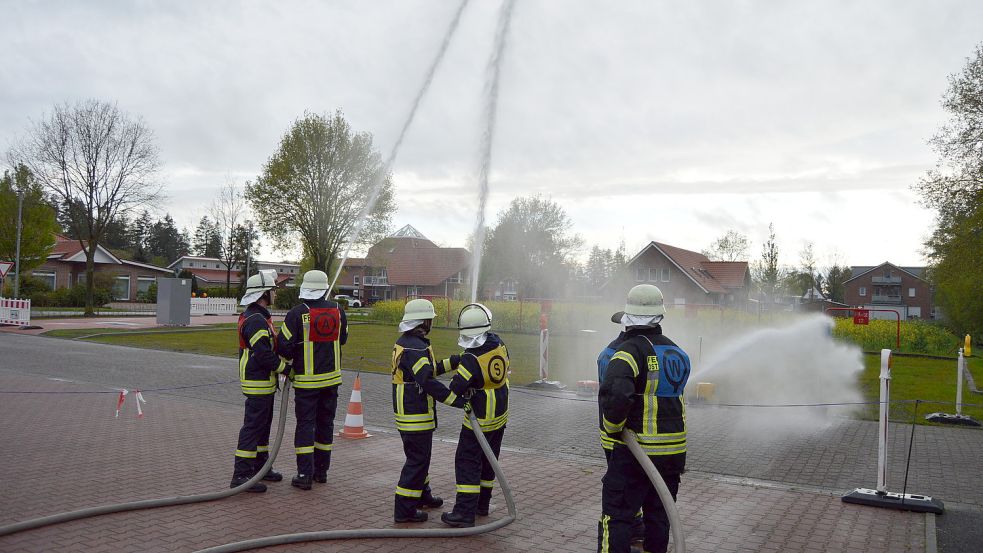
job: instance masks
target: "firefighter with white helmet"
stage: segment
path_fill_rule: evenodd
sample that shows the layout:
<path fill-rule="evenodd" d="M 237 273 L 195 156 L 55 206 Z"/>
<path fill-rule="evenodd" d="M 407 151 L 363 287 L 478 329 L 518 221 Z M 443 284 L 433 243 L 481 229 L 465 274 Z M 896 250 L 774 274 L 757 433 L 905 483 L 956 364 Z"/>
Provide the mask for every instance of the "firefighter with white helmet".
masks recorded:
<path fill-rule="evenodd" d="M 252 478 L 265 463 L 268 457 L 270 433 L 273 415 L 274 397 L 277 387 L 278 374 L 284 371 L 286 363 L 276 354 L 275 333 L 269 308 L 273 302 L 276 285 L 276 270 L 263 270 L 247 279 L 245 294 L 239 303 L 247 308 L 239 317 L 237 328 L 239 344 L 239 373 L 241 389 L 245 397 L 244 421 L 239 434 L 232 481 L 230 487 L 235 488 Z M 281 481 L 283 476 L 271 468 L 262 479 L 268 481 Z M 246 490 L 252 492 L 266 492 L 266 486 L 260 481 Z"/>
<path fill-rule="evenodd" d="M 346 314 L 337 302 L 325 299 L 330 285 L 325 271 L 311 270 L 304 274 L 299 293 L 301 303 L 290 310 L 283 321 L 277 343 L 279 354 L 292 362 L 291 378 L 295 392 L 296 430 L 294 440 L 298 474 L 291 481 L 291 486 L 310 491 L 313 482 L 326 483 L 333 445 L 333 426 L 341 381 L 341 347 L 347 342 L 348 330 Z"/>
<path fill-rule="evenodd" d="M 450 385 L 451 392 L 468 400 L 470 408 L 475 414 L 482 432 L 494 454 L 498 458 L 509 413 L 509 356 L 505 344 L 497 334 L 491 332 L 492 313 L 486 306 L 477 303 L 464 306 L 458 317 L 459 345 L 465 349 L 461 356 L 451 356 L 457 371 Z M 488 516 L 495 475 L 493 468 L 485 457 L 473 431 L 470 418 L 465 416 L 459 439 L 455 458 L 456 488 L 457 493 L 453 510 L 442 514 L 441 521 L 455 527 L 474 527 L 476 515 Z"/>
<path fill-rule="evenodd" d="M 669 534 L 668 516 L 654 487 L 623 441 L 622 432 L 627 428 L 635 433 L 639 444 L 664 480 L 675 500 L 681 475 L 685 468 L 686 442 L 685 410 L 681 398 L 690 373 L 690 362 L 686 353 L 662 333 L 660 324 L 666 312 L 663 295 L 655 285 L 641 284 L 629 290 L 624 311 L 613 315 L 625 328 L 625 338 L 610 359 L 599 393 L 602 429 L 607 435 L 611 447 L 606 472 L 602 480 L 602 516 L 598 526 L 598 552 L 629 553 L 633 520 L 640 507 L 643 512 L 645 530 L 644 551 L 655 553 L 667 551 Z"/>
<path fill-rule="evenodd" d="M 401 334 L 394 347 L 392 359 L 393 407 L 396 425 L 401 437 L 406 458 L 395 492 L 394 522 L 425 522 L 429 516 L 419 508 L 435 508 L 443 504 L 443 499 L 433 496 L 429 483 L 429 469 L 431 458 L 433 432 L 438 425 L 434 401 L 438 401 L 462 409 L 465 402 L 434 377 L 451 369 L 452 359 L 435 362 L 433 352 L 427 337 L 436 314 L 432 303 L 425 299 L 413 299 L 406 303 L 399 327 Z"/>

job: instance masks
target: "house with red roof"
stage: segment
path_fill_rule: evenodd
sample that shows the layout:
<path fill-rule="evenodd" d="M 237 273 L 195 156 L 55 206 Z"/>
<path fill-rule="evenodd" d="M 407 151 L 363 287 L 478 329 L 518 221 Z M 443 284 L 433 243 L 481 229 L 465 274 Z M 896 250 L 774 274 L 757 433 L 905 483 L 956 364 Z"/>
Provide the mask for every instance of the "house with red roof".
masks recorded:
<path fill-rule="evenodd" d="M 646 246 L 627 263 L 628 279 L 612 279 L 605 287 L 642 284 L 647 283 L 657 285 L 663 293 L 667 307 L 678 306 L 712 305 L 745 308 L 751 288 L 751 278 L 747 261 L 712 261 L 701 253 L 653 241 Z M 617 291 L 627 293 L 627 289 Z"/>
<path fill-rule="evenodd" d="M 367 304 L 386 299 L 401 299 L 411 297 L 434 297 L 439 296 L 456 297 L 469 291 L 469 273 L 471 254 L 467 249 L 441 247 L 432 242 L 409 224 L 370 247 L 365 258 L 348 258 L 337 285 L 338 292 L 354 296 Z"/>
<path fill-rule="evenodd" d="M 160 278 L 174 277 L 173 271 L 164 267 L 122 259 L 101 246 L 97 246 L 95 256 L 95 271 L 112 274 L 116 280 L 113 290 L 114 299 L 118 301 L 137 301 L 139 294 L 145 292 Z M 32 271 L 32 276 L 46 282 L 52 289 L 65 288 L 84 283 L 86 276 L 86 255 L 80 241 L 71 239 L 61 235 L 56 235 L 54 247 L 44 263 Z"/>
<path fill-rule="evenodd" d="M 226 271 L 227 266 L 222 260 L 212 257 L 186 255 L 180 257 L 167 266 L 176 273 L 183 271 L 190 272 L 196 280 L 199 287 L 208 287 L 225 286 L 227 277 L 232 287 L 238 287 L 242 279 L 243 265 L 236 265 L 230 273 Z M 257 271 L 271 269 L 277 271 L 277 284 L 281 286 L 292 285 L 300 270 L 300 264 L 285 262 L 251 261 L 249 269 L 254 275 Z"/>
<path fill-rule="evenodd" d="M 903 267 L 886 261 L 876 266 L 851 266 L 851 278 L 844 282 L 844 298 L 846 303 L 852 306 L 861 306 L 871 310 L 869 318 L 895 320 L 896 314 L 902 319 L 936 319 L 941 317 L 940 311 L 934 303 L 934 287 L 926 280 L 925 267 Z"/>

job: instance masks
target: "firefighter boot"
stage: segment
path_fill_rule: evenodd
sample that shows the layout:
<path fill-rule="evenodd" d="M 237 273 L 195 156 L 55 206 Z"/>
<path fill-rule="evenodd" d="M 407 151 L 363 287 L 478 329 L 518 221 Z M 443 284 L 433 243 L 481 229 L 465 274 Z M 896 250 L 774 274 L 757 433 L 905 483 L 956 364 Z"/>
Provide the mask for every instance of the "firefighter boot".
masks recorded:
<path fill-rule="evenodd" d="M 283 480 L 283 476 L 281 473 L 277 472 L 271 467 L 269 471 L 266 473 L 262 479 L 264 481 L 275 482 L 279 482 Z"/>
<path fill-rule="evenodd" d="M 441 521 L 450 526 L 460 528 L 474 527 L 475 523 L 473 516 L 471 518 L 453 511 L 448 513 L 446 512 L 441 515 Z"/>
<path fill-rule="evenodd" d="M 303 490 L 308 490 L 312 489 L 312 476 L 310 475 L 299 474 L 292 478 L 291 485 L 295 487 L 299 488 Z"/>
<path fill-rule="evenodd" d="M 443 505 L 443 499 L 432 494 L 432 492 L 428 486 L 424 491 L 419 503 L 419 507 L 424 509 L 437 508 Z"/>
<path fill-rule="evenodd" d="M 327 471 L 323 471 L 325 472 L 316 472 L 313 476 L 314 481 L 320 483 L 326 483 L 327 481 Z"/>
<path fill-rule="evenodd" d="M 476 511 L 477 516 L 488 516 L 490 511 L 491 489 L 489 488 L 482 488 L 479 495 L 479 499 Z"/>
<path fill-rule="evenodd" d="M 266 485 L 261 482 L 258 482 L 247 488 L 243 491 L 254 493 L 264 493 L 267 489 Z M 238 477 L 231 480 L 230 488 L 236 488 L 240 486 L 250 479 L 247 477 Z"/>
<path fill-rule="evenodd" d="M 410 522 L 415 523 L 420 522 L 424 522 L 428 520 L 428 514 L 425 512 L 418 509 L 411 515 L 403 517 L 397 516 L 393 518 L 396 523 L 406 523 Z"/>

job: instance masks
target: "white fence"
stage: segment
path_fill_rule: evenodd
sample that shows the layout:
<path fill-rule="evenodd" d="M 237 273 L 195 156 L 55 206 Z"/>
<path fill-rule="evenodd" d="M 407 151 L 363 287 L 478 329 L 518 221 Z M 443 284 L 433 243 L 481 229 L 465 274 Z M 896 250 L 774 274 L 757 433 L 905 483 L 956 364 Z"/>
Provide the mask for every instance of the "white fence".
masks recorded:
<path fill-rule="evenodd" d="M 238 313 L 238 301 L 234 298 L 191 298 L 191 316 L 210 315 L 233 315 Z"/>
<path fill-rule="evenodd" d="M 0 298 L 0 324 L 15 325 L 21 326 L 30 325 L 30 300 L 12 299 Z"/>

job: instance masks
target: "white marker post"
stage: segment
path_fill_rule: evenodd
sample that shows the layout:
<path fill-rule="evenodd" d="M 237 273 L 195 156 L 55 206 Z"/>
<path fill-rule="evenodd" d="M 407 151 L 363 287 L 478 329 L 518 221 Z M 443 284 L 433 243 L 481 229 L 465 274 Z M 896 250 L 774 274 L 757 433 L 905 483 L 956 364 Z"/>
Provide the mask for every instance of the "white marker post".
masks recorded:
<path fill-rule="evenodd" d="M 956 412 L 957 416 L 962 416 L 962 391 L 965 366 L 966 361 L 964 355 L 964 351 L 962 347 L 959 350 L 957 365 L 957 376 L 956 399 Z"/>
<path fill-rule="evenodd" d="M 539 380 L 529 384 L 529 387 L 535 388 L 558 389 L 564 389 L 563 385 L 557 381 L 549 381 L 548 376 L 549 352 L 549 340 L 548 317 L 545 313 L 540 315 L 540 324 L 541 330 L 540 334 L 539 355 L 539 372 L 540 378 Z"/>
<path fill-rule="evenodd" d="M 876 489 L 857 488 L 841 498 L 843 502 L 864 505 L 897 509 L 918 512 L 929 512 L 942 515 L 944 508 L 943 502 L 926 495 L 888 492 L 886 483 L 887 475 L 888 415 L 890 405 L 891 349 L 881 349 L 880 382 L 880 406 L 878 434 L 878 460 Z"/>

